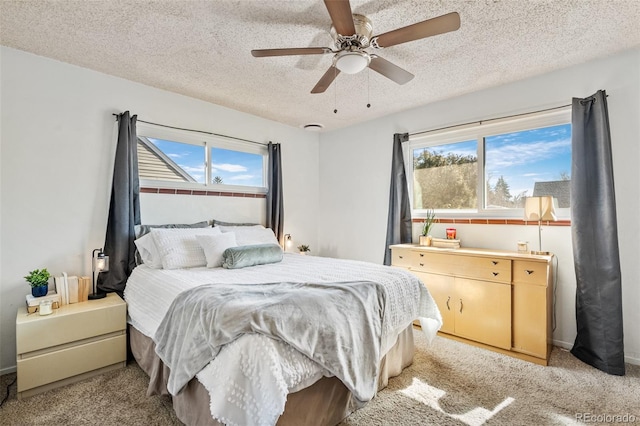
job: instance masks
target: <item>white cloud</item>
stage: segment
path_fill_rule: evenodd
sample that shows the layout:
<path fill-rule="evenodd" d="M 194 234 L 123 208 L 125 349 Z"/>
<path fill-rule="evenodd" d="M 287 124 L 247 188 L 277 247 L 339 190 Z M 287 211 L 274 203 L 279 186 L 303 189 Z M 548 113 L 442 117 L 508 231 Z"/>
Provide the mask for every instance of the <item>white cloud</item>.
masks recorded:
<path fill-rule="evenodd" d="M 247 170 L 248 169 L 244 166 L 235 164 L 226 164 L 228 163 L 221 164 L 217 164 L 213 163 L 212 166 L 214 171 L 222 171 L 234 173 L 241 172 L 246 172 Z"/>
<path fill-rule="evenodd" d="M 244 175 L 236 175 L 229 178 L 229 180 L 250 180 L 254 178 L 254 175 L 246 174 Z"/>
<path fill-rule="evenodd" d="M 504 168 L 529 164 L 555 157 L 560 153 L 564 152 L 571 146 L 571 138 L 566 138 L 553 141 L 540 141 L 502 146 L 496 151 L 494 156 L 488 155 L 487 162 L 487 167 L 493 170 L 500 168 Z"/>

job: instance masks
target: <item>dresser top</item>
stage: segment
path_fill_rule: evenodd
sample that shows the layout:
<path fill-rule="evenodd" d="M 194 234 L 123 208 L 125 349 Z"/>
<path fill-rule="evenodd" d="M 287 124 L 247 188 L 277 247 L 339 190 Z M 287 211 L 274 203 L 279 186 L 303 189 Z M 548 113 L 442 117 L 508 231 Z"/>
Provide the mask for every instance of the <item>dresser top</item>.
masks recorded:
<path fill-rule="evenodd" d="M 392 250 L 393 248 L 404 249 L 409 249 L 416 251 L 435 253 L 443 253 L 457 255 L 469 255 L 487 257 L 503 257 L 513 259 L 517 259 L 539 261 L 550 262 L 554 254 L 542 255 L 526 253 L 522 253 L 514 251 L 490 249 L 472 248 L 440 248 L 427 246 L 423 246 L 415 244 L 398 244 L 389 246 Z"/>

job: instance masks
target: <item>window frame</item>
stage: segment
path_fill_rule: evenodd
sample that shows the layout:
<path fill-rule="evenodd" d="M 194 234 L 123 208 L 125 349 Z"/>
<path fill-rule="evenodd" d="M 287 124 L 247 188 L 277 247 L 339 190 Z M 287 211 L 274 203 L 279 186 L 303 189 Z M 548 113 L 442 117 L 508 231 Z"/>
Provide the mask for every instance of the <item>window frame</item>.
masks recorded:
<path fill-rule="evenodd" d="M 438 217 L 445 218 L 509 218 L 522 219 L 524 215 L 524 208 L 484 209 L 486 172 L 485 167 L 485 138 L 507 133 L 524 131 L 564 124 L 571 124 L 571 105 L 546 111 L 471 123 L 422 133 L 409 137 L 408 143 L 403 144 L 403 151 L 408 187 L 412 217 L 417 218 L 425 218 L 427 209 L 415 209 L 413 203 L 413 177 L 414 173 L 413 162 L 413 150 L 447 144 L 475 140 L 477 144 L 477 155 L 478 179 L 476 191 L 477 195 L 477 202 L 476 209 L 453 210 L 441 209 L 434 210 Z M 570 208 L 560 208 L 555 210 L 559 219 L 570 219 Z"/>
<path fill-rule="evenodd" d="M 137 136 L 141 137 L 166 140 L 167 141 L 199 146 L 204 148 L 205 183 L 193 182 L 182 182 L 140 178 L 140 186 L 173 189 L 205 190 L 214 191 L 253 194 L 266 194 L 268 190 L 267 170 L 268 162 L 268 149 L 266 144 L 247 142 L 221 136 L 199 133 L 186 130 L 174 129 L 143 123 L 137 123 Z M 212 183 L 212 171 L 211 148 L 218 148 L 240 152 L 261 155 L 262 159 L 262 179 L 264 186 L 256 186 L 221 184 Z"/>

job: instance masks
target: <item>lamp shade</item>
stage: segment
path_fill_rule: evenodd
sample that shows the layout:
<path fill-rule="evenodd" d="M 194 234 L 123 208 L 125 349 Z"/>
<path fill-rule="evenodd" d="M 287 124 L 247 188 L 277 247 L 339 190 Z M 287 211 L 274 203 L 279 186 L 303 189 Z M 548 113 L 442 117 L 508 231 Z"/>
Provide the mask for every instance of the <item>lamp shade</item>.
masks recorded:
<path fill-rule="evenodd" d="M 541 196 L 537 197 L 528 197 L 525 201 L 525 220 L 532 221 L 556 221 L 557 219 L 555 208 L 555 199 L 551 196 Z"/>
<path fill-rule="evenodd" d="M 100 251 L 97 256 L 94 256 L 93 259 L 92 264 L 92 268 L 94 272 L 104 272 L 109 271 L 109 256 L 104 255 L 104 252 Z"/>

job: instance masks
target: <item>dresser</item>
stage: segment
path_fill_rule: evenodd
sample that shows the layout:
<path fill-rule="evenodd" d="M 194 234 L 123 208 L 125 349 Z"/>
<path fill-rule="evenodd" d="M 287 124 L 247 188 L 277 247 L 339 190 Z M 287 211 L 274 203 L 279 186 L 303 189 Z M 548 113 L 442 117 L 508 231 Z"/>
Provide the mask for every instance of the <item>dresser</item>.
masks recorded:
<path fill-rule="evenodd" d="M 392 246 L 392 265 L 406 268 L 421 279 L 432 295 L 443 317 L 443 325 L 440 330 L 441 335 L 547 366 L 551 349 L 553 314 L 553 255 L 535 255 L 504 251 L 466 248 L 447 249 L 402 244 Z"/>
<path fill-rule="evenodd" d="M 19 399 L 60 386 L 75 382 L 101 373 L 126 366 L 126 304 L 116 293 L 109 293 L 106 298 L 65 305 L 53 311 L 51 315 L 41 316 L 37 313 L 28 314 L 26 307 L 19 308 L 16 316 L 17 390 Z"/>

